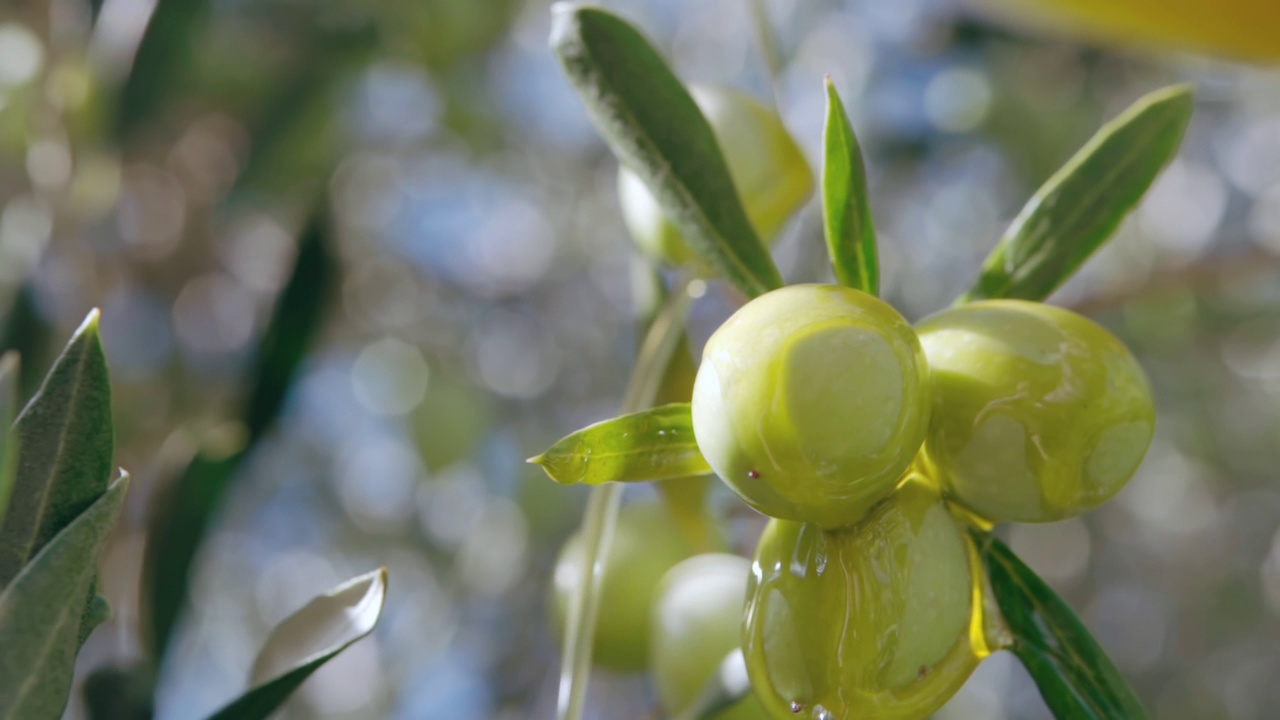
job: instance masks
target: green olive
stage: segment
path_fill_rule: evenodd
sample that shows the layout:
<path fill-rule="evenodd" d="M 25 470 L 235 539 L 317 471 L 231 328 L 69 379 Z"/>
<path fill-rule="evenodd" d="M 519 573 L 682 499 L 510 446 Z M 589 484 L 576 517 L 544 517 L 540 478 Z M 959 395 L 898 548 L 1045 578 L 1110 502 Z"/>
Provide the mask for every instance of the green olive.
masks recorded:
<path fill-rule="evenodd" d="M 689 710 L 729 653 L 741 646 L 741 627 L 751 562 L 745 558 L 730 554 L 711 553 L 694 556 L 676 565 L 662 578 L 653 610 L 651 645 L 652 671 L 659 699 L 668 716 L 679 716 Z M 768 715 L 753 694 L 713 716 L 715 720 L 767 720 Z"/>
<path fill-rule="evenodd" d="M 647 667 L 652 602 L 660 579 L 673 566 L 693 553 L 665 507 L 656 503 L 623 506 L 618 517 L 612 541 L 604 561 L 599 616 L 593 647 L 593 659 L 598 666 L 621 672 L 640 672 Z M 554 573 L 553 624 L 559 637 L 571 600 L 583 577 L 581 535 L 576 533 L 562 548 Z"/>
<path fill-rule="evenodd" d="M 934 380 L 935 402 L 925 453 L 948 494 L 978 515 L 991 521 L 1043 522 L 1074 516 L 1109 499 L 1123 487 L 1139 466 L 1154 434 L 1155 412 L 1150 385 L 1140 365 L 1121 341 L 1092 321 L 1067 310 L 1034 302 L 1004 300 L 979 302 L 947 310 L 921 322 L 918 329 Z"/>
<path fill-rule="evenodd" d="M 746 93 L 724 87 L 692 86 L 690 92 L 712 128 L 726 161 L 731 177 L 753 226 L 764 241 L 771 242 L 788 218 L 805 203 L 813 189 L 813 175 L 805 156 L 776 113 Z M 643 252 L 654 259 L 679 266 L 699 262 L 679 232 L 669 220 L 642 180 L 625 167 L 619 170 L 618 186 L 623 219 L 632 237 Z"/>
<path fill-rule="evenodd" d="M 773 520 L 760 540 L 752 570 L 744 628 L 744 650 L 754 691 L 777 720 L 804 715 L 818 720 L 921 720 L 945 703 L 970 675 L 980 659 L 970 643 L 970 631 L 980 623 L 974 608 L 970 546 L 935 489 L 915 474 L 856 527 L 826 532 L 812 524 Z"/>
<path fill-rule="evenodd" d="M 929 422 L 928 372 L 923 352 L 912 328 L 891 306 L 866 293 L 837 286 L 793 285 L 761 295 L 737 311 L 712 335 L 706 346 L 694 387 L 691 416 L 698 446 L 714 471 L 751 506 L 772 517 L 816 523 L 828 529 L 853 524 L 894 488 L 919 450 Z"/>

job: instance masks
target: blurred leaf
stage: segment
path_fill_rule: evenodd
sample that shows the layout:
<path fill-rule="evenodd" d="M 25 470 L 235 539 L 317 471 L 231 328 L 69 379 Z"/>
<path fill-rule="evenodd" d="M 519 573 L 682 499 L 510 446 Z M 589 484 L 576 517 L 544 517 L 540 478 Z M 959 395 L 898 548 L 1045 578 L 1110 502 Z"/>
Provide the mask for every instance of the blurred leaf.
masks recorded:
<path fill-rule="evenodd" d="M 1103 128 L 1031 197 L 985 262 L 979 280 L 958 302 L 995 298 L 1044 299 L 1075 272 L 1086 259 L 1107 240 L 1177 151 L 1193 110 L 1192 90 L 1185 86 L 1172 86 L 1146 95 Z"/>
<path fill-rule="evenodd" d="M 152 720 L 154 713 L 152 694 L 154 686 L 154 677 L 150 668 L 143 663 L 128 668 L 110 667 L 98 669 L 86 678 L 82 687 L 84 703 L 89 720 Z"/>
<path fill-rule="evenodd" d="M 111 466 L 114 440 L 111 413 L 111 397 L 106 363 L 98 332 L 99 311 L 90 312 L 48 374 L 41 388 L 15 422 L 19 442 L 18 463 L 9 509 L 4 524 L 0 529 L 0 586 L 9 582 L 27 562 L 59 532 L 97 500 L 107 488 Z"/>
<path fill-rule="evenodd" d="M 190 568 L 210 520 L 243 456 L 238 453 L 214 459 L 198 454 L 170 486 L 161 490 L 153 503 L 148 526 L 148 536 L 144 557 L 144 616 L 153 658 L 158 659 L 163 657 L 177 620 L 186 604 Z"/>
<path fill-rule="evenodd" d="M 750 298 L 781 286 L 781 276 L 745 213 L 712 130 L 688 92 L 650 43 L 627 22 L 603 10 L 562 3 L 553 6 L 551 45 L 596 124 L 618 158 L 644 181 L 669 217 L 699 255 Z"/>
<path fill-rule="evenodd" d="M 0 357 L 0 527 L 3 526 L 7 508 L 13 490 L 18 458 L 17 448 L 18 442 L 16 433 L 12 428 L 17 409 L 20 377 L 20 363 L 18 354 L 11 351 Z"/>
<path fill-rule="evenodd" d="M 21 358 L 20 371 L 19 398 L 29 397 L 37 390 L 42 379 L 40 371 L 47 363 L 50 330 L 36 306 L 33 288 L 29 281 L 21 286 L 15 294 L 7 315 L 0 340 L 0 349 L 17 352 Z"/>
<path fill-rule="evenodd" d="M 553 480 L 565 485 L 580 484 L 597 485 L 608 482 L 649 481 L 707 474 L 712 471 L 699 451 L 694 435 L 689 403 L 673 403 L 649 410 L 620 416 L 591 425 L 562 439 L 545 452 L 528 461 L 542 467 Z"/>
<path fill-rule="evenodd" d="M 384 606 L 387 578 L 386 568 L 353 579 L 314 600 L 285 620 L 272 631 L 255 662 L 251 681 L 252 689 L 213 715 L 209 720 L 265 720 L 319 667 L 352 644 L 368 635 L 378 623 Z"/>
<path fill-rule="evenodd" d="M 180 78 L 192 68 L 196 34 L 209 14 L 210 0 L 157 0 L 137 50 L 128 76 L 119 93 L 116 129 L 117 137 L 122 141 L 129 139 L 137 131 L 157 112 L 166 95 L 173 91 Z"/>
<path fill-rule="evenodd" d="M 70 692 L 79 638 L 83 606 L 79 599 L 87 593 L 96 571 L 96 561 L 116 520 L 128 487 L 128 475 L 123 473 L 103 494 L 51 540 L 15 578 L 0 596 L 0 709 L 0 720 L 51 720 L 61 717 Z"/>
<path fill-rule="evenodd" d="M 830 257 L 838 279 L 843 285 L 875 295 L 879 292 L 877 242 L 868 195 L 862 153 L 842 103 L 831 80 L 826 78 L 827 112 L 824 131 L 823 198 L 823 224 Z"/>
<path fill-rule="evenodd" d="M 241 461 L 277 418 L 297 372 L 321 324 L 330 287 L 337 270 L 329 248 L 327 211 L 322 207 L 315 210 L 299 240 L 299 247 L 292 273 L 277 302 L 275 312 L 260 344 L 243 418 L 249 436 L 247 445 L 234 453 L 212 456 L 202 453 L 192 459 L 172 485 L 154 500 L 144 561 L 144 595 L 149 639 L 154 659 L 163 657 L 176 622 L 187 602 L 190 568 L 208 527 Z"/>
<path fill-rule="evenodd" d="M 336 269 L 327 238 L 329 218 L 326 210 L 320 209 L 313 213 L 300 237 L 298 251 L 289 280 L 278 298 L 274 314 L 259 345 L 244 417 L 251 444 L 255 442 L 271 425 L 278 415 L 300 365 L 322 323 L 330 286 L 336 274 Z"/>
<path fill-rule="evenodd" d="M 1133 691 L 1114 664 L 1069 607 L 1003 543 L 991 534 L 974 532 L 997 604 L 1013 638 L 1011 649 L 1025 666 L 1038 686 L 1047 705 L 1056 717 L 1084 720 L 1140 720 L 1148 716 Z"/>

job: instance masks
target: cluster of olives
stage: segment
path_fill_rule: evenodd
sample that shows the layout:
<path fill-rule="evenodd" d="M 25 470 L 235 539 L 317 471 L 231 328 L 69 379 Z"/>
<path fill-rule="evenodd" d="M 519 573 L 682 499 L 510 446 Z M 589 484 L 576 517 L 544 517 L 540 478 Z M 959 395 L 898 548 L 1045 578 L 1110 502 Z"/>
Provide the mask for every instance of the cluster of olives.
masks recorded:
<path fill-rule="evenodd" d="M 816 718 L 923 718 L 940 706 L 962 684 L 984 653 L 977 558 L 959 518 L 975 518 L 982 523 L 1051 521 L 1079 514 L 1114 496 L 1134 473 L 1155 430 L 1152 395 L 1143 370 L 1122 343 L 1092 321 L 1064 309 L 1023 301 L 983 301 L 946 310 L 912 327 L 888 305 L 865 292 L 836 286 L 796 285 L 765 294 L 744 306 L 713 334 L 706 346 L 693 391 L 693 425 L 699 447 L 713 469 L 745 502 L 773 519 L 760 540 L 752 569 L 743 644 L 755 693 L 776 718 L 808 710 Z"/>
<path fill-rule="evenodd" d="M 1152 438 L 1155 419 L 1150 387 L 1140 366 L 1122 343 L 1094 322 L 1064 309 L 1019 300 L 981 301 L 947 309 L 913 326 L 888 304 L 865 292 L 837 286 L 795 284 L 756 297 L 731 316 L 708 340 L 691 391 L 694 435 L 710 467 L 744 502 L 772 519 L 758 542 L 754 562 L 729 554 L 698 554 L 662 504 L 625 506 L 603 565 L 601 615 L 593 652 L 598 665 L 620 671 L 650 670 L 665 711 L 677 716 L 689 709 L 727 655 L 741 647 L 754 691 L 718 717 L 742 720 L 807 716 L 819 720 L 917 720 L 935 711 L 960 687 L 984 655 L 981 566 L 965 523 L 1044 522 L 1075 516 L 1113 497 L 1134 473 Z M 768 241 L 812 191 L 812 172 L 777 116 L 744 94 L 712 88 L 692 89 L 721 144 L 734 182 L 757 230 Z M 665 262 L 697 268 L 690 252 L 642 183 L 624 171 L 619 178 L 624 218 L 642 250 Z M 555 573 L 556 611 L 562 622 L 569 598 L 583 577 L 579 539 L 565 546 Z"/>

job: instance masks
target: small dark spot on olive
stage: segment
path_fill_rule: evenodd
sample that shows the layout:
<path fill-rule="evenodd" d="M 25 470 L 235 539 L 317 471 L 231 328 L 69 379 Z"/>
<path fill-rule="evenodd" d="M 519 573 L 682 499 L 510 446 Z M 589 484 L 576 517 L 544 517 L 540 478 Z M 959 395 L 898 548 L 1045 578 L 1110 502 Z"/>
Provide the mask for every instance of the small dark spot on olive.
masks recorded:
<path fill-rule="evenodd" d="M 918 670 L 918 678 L 922 678 L 926 677 L 929 673 L 929 669 L 926 665 L 921 665 Z"/>
<path fill-rule="evenodd" d="M 797 714 L 801 713 L 804 709 L 803 703 L 796 701 L 792 701 L 790 704 L 790 709 L 792 713 Z"/>
<path fill-rule="evenodd" d="M 758 470 L 752 469 L 747 474 L 749 479 L 759 479 L 761 475 Z"/>

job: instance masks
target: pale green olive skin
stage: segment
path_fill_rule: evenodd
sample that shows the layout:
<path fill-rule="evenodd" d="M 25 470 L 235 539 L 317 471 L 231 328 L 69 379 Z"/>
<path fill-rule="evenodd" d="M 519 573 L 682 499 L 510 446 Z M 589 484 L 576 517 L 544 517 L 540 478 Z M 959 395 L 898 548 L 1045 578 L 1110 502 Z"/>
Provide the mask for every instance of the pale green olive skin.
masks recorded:
<path fill-rule="evenodd" d="M 1065 309 L 1027 301 L 999 300 L 977 302 L 944 311 L 919 323 L 918 331 L 933 376 L 935 405 L 925 451 L 932 470 L 953 499 L 987 521 L 1049 522 L 1074 516 L 1101 504 L 1119 492 L 1136 471 L 1153 437 L 1156 417 L 1152 392 L 1144 371 L 1124 344 L 1093 321 Z"/>
<path fill-rule="evenodd" d="M 801 717 L 816 720 L 923 720 L 947 701 L 967 679 L 980 660 L 970 639 L 973 628 L 982 626 L 973 606 L 973 554 L 967 539 L 932 485 L 914 475 L 856 527 L 826 532 L 814 525 L 772 520 L 759 543 L 752 569 L 744 627 L 744 650 L 753 690 L 776 720 Z"/>
<path fill-rule="evenodd" d="M 741 628 L 751 561 L 740 556 L 721 553 L 706 553 L 686 559 L 667 572 L 660 584 L 653 610 L 650 652 L 654 682 L 665 715 L 677 717 L 689 710 L 729 653 L 741 646 Z M 712 716 L 712 720 L 768 720 L 769 716 L 754 694 Z"/>
<path fill-rule="evenodd" d="M 813 190 L 813 173 L 803 153 L 776 113 L 747 93 L 723 87 L 694 85 L 689 91 L 712 128 L 749 219 L 763 241 L 771 242 L 788 219 L 807 201 Z M 700 261 L 640 178 L 624 167 L 619 169 L 618 188 L 623 221 L 638 246 L 650 258 L 676 266 L 701 266 Z"/>
<path fill-rule="evenodd" d="M 665 507 L 655 502 L 625 506 L 621 509 L 604 565 L 598 622 L 593 647 L 593 661 L 597 666 L 623 673 L 640 672 L 648 668 L 651 608 L 659 582 L 667 570 L 694 553 Z M 580 534 L 574 534 L 562 549 L 555 568 L 553 594 L 551 605 L 553 626 L 560 641 L 571 598 L 582 579 L 582 540 Z"/>
<path fill-rule="evenodd" d="M 834 528 L 854 524 L 896 485 L 918 452 L 927 428 L 930 408 L 928 368 L 913 328 L 891 306 L 861 291 L 830 285 L 792 285 L 764 294 L 738 310 L 708 340 L 694 385 L 692 421 L 699 448 L 713 470 L 748 504 L 766 515 Z"/>

